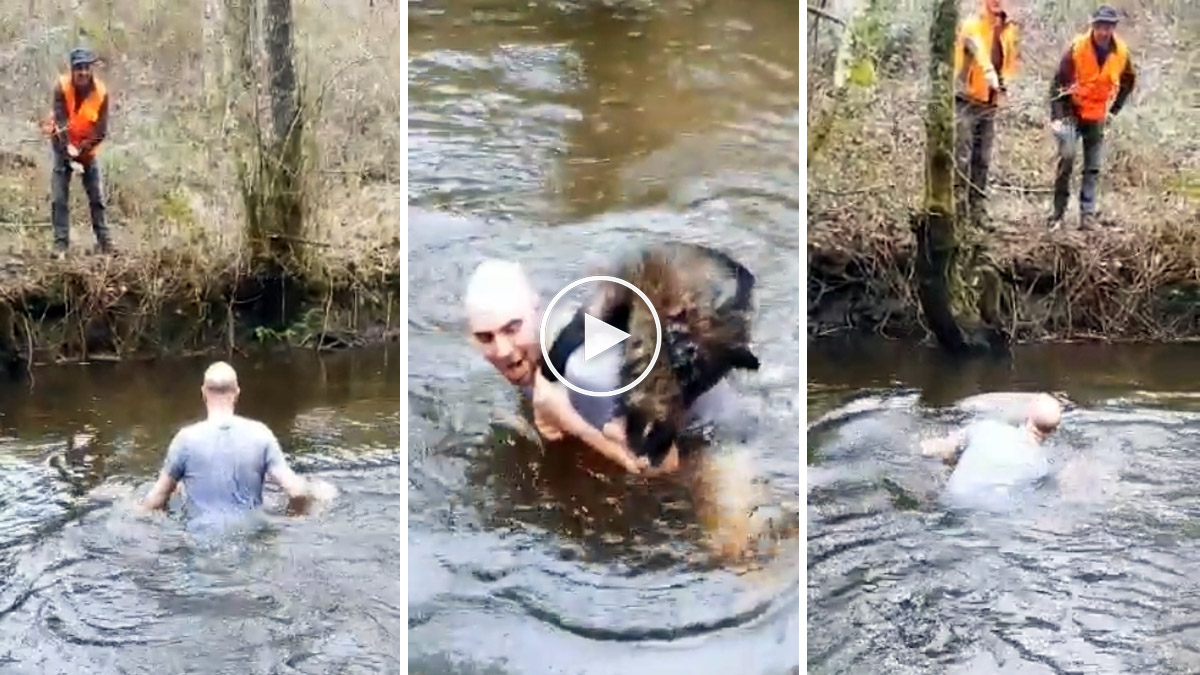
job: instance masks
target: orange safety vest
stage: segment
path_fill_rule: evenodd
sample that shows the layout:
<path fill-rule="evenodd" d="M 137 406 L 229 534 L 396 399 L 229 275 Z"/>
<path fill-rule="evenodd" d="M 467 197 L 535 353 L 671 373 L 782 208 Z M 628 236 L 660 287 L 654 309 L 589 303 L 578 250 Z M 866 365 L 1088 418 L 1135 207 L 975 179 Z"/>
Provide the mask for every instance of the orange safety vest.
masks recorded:
<path fill-rule="evenodd" d="M 93 86 L 87 98 L 76 108 L 76 91 L 70 73 L 60 76 L 59 86 L 64 96 L 68 116 L 67 133 L 68 142 L 76 146 L 80 145 L 91 136 L 97 123 L 102 105 L 107 97 L 107 89 L 103 82 L 93 75 Z M 52 135 L 56 132 L 54 114 L 52 110 L 43 124 L 43 131 L 48 135 Z M 87 154 L 86 159 L 94 156 L 100 147 L 95 146 Z"/>
<path fill-rule="evenodd" d="M 960 91 L 969 99 L 982 104 L 990 103 L 990 93 L 985 77 L 984 63 L 991 64 L 994 35 L 993 17 L 985 12 L 967 20 L 960 29 L 955 52 L 955 75 L 961 86 Z M 1017 30 L 1015 25 L 1009 21 L 1001 30 L 1000 38 L 1002 57 L 1001 68 L 999 74 L 1004 82 L 1010 81 L 1017 71 Z M 977 54 L 968 61 L 965 45 L 968 40 L 975 42 Z"/>
<path fill-rule="evenodd" d="M 1074 70 L 1075 82 L 1071 90 L 1071 96 L 1079 121 L 1096 122 L 1104 120 L 1108 112 L 1108 105 L 1118 90 L 1121 75 L 1128 63 L 1128 51 L 1125 43 L 1114 35 L 1111 50 L 1102 68 L 1098 62 L 1090 31 L 1076 37 L 1073 42 L 1071 51 Z"/>

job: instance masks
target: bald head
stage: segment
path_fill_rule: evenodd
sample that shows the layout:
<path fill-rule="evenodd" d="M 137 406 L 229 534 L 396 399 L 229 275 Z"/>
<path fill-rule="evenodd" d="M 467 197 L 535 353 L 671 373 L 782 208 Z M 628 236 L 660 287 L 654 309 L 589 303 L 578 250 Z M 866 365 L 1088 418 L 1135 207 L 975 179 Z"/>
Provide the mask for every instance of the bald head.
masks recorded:
<path fill-rule="evenodd" d="M 1062 415 L 1062 407 L 1058 400 L 1046 393 L 1041 393 L 1034 396 L 1029 404 L 1027 414 L 1027 423 L 1042 439 L 1058 430 Z"/>
<path fill-rule="evenodd" d="M 224 362 L 215 362 L 204 373 L 203 390 L 206 394 L 225 395 L 237 394 L 239 390 L 236 372 L 230 365 Z"/>
<path fill-rule="evenodd" d="M 488 259 L 477 266 L 468 282 L 464 300 L 464 309 L 473 331 L 478 327 L 493 329 L 516 318 L 524 318 L 536 311 L 539 299 L 523 269 L 519 263 L 496 259 Z"/>
<path fill-rule="evenodd" d="M 515 262 L 489 258 L 477 266 L 468 282 L 464 298 L 464 309 L 468 325 L 475 344 L 490 362 L 513 384 L 528 385 L 532 380 L 540 351 L 537 342 L 540 299 L 521 266 Z"/>

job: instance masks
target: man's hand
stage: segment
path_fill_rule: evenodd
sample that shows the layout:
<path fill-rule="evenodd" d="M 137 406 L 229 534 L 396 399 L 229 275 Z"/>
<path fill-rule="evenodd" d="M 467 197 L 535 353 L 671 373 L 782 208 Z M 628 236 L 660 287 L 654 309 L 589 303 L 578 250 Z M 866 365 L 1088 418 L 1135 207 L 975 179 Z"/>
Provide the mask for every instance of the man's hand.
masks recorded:
<path fill-rule="evenodd" d="M 956 463 L 958 458 L 958 451 L 967 438 L 962 430 L 958 430 L 945 437 L 925 439 L 921 443 L 921 454 L 926 457 L 937 458 L 949 465 Z"/>
<path fill-rule="evenodd" d="M 534 384 L 533 403 L 535 423 L 540 433 L 545 429 L 556 433 L 558 437 L 571 436 L 577 438 L 594 450 L 602 454 L 631 473 L 639 473 L 643 467 L 644 461 L 634 455 L 624 443 L 615 440 L 593 426 L 576 411 L 572 404 L 565 388 L 557 383 L 546 380 L 539 371 Z"/>
<path fill-rule="evenodd" d="M 985 80 L 989 89 L 998 92 L 1000 91 L 1000 84 L 998 75 L 994 69 L 989 68 L 985 73 Z"/>
<path fill-rule="evenodd" d="M 73 144 L 67 144 L 67 153 L 69 157 L 73 158 L 77 158 L 80 154 L 80 149 Z"/>
<path fill-rule="evenodd" d="M 605 436 L 619 443 L 627 445 L 627 440 L 625 419 L 622 417 L 611 420 L 601 429 Z"/>
<path fill-rule="evenodd" d="M 308 484 L 307 489 L 308 495 L 311 499 L 323 502 L 328 502 L 337 497 L 338 491 L 336 487 L 327 481 L 320 479 L 311 477 L 306 480 Z"/>
<path fill-rule="evenodd" d="M 561 441 L 564 436 L 563 429 L 549 419 L 549 415 L 545 412 L 545 408 L 540 408 L 535 406 L 533 411 L 534 425 L 537 431 L 542 438 L 548 441 L 554 442 Z"/>
<path fill-rule="evenodd" d="M 1052 133 L 1056 136 L 1061 136 L 1063 133 L 1065 127 L 1062 119 L 1056 119 L 1051 121 L 1050 126 Z"/>

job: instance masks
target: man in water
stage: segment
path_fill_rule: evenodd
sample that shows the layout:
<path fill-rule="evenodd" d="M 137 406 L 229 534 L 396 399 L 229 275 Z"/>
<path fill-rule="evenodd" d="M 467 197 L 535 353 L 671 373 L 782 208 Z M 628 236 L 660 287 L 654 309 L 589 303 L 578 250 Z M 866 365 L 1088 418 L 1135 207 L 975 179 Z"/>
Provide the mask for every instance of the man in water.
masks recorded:
<path fill-rule="evenodd" d="M 185 513 L 190 523 L 217 524 L 239 520 L 262 507 L 264 481 L 268 477 L 275 481 L 289 497 L 291 510 L 303 512 L 311 500 L 327 501 L 336 496 L 336 488 L 323 481 L 300 478 L 289 466 L 273 433 L 263 423 L 237 415 L 234 411 L 240 391 L 235 370 L 225 362 L 216 362 L 206 370 L 201 391 L 208 413 L 207 419 L 185 427 L 176 434 L 169 447 L 163 468 L 157 481 L 140 506 L 146 512 L 165 509 L 177 485 L 181 483 L 185 486 Z"/>
<path fill-rule="evenodd" d="M 632 473 L 670 472 L 678 468 L 678 451 L 674 448 L 658 469 L 650 469 L 646 460 L 635 455 L 626 444 L 621 422 L 616 416 L 616 399 L 579 395 L 560 383 L 547 381 L 539 372 L 542 359 L 539 337 L 543 309 L 540 298 L 520 265 L 510 261 L 490 259 L 478 264 L 468 283 L 463 303 L 473 343 L 502 376 L 531 399 L 535 425 L 544 438 L 554 441 L 571 435 Z M 610 391 L 618 387 L 622 351 L 619 346 L 584 362 L 582 350 L 576 350 L 568 360 L 563 376 L 579 387 L 595 391 Z M 731 395 L 726 382 L 721 382 L 698 399 L 689 412 L 693 419 L 712 419 Z"/>
<path fill-rule="evenodd" d="M 927 440 L 922 445 L 922 455 L 939 458 L 955 467 L 946 486 L 946 496 L 955 503 L 988 507 L 993 506 L 1002 507 L 1012 495 L 1013 490 L 1032 485 L 1049 474 L 1049 463 L 1041 444 L 1059 428 L 1063 408 L 1054 397 L 1043 393 L 1034 395 L 1029 403 L 1024 424 L 1017 426 L 990 419 L 978 420 L 946 437 Z"/>

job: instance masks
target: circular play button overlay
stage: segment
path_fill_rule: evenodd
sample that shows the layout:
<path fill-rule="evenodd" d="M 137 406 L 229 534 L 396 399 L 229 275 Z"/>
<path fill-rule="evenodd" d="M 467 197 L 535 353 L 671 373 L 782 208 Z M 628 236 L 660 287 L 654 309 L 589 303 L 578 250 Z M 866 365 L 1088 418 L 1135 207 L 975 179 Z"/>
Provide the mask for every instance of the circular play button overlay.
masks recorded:
<path fill-rule="evenodd" d="M 541 351 L 546 364 L 559 381 L 573 391 L 586 396 L 597 397 L 612 397 L 625 393 L 640 384 L 647 376 L 659 357 L 662 341 L 662 330 L 660 320 L 655 308 L 643 292 L 627 281 L 612 276 L 588 276 L 572 282 L 557 293 L 543 312 L 539 337 Z M 617 389 L 609 391 L 593 391 L 582 388 L 570 382 L 552 363 L 548 353 L 547 326 L 555 305 L 574 289 L 582 285 L 597 282 L 609 282 L 619 284 L 633 291 L 647 306 L 655 323 L 656 341 L 652 358 L 644 371 L 633 381 Z M 628 339 L 629 334 L 585 312 L 584 317 L 584 340 L 582 348 L 584 361 L 589 361 Z"/>

